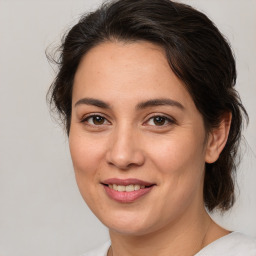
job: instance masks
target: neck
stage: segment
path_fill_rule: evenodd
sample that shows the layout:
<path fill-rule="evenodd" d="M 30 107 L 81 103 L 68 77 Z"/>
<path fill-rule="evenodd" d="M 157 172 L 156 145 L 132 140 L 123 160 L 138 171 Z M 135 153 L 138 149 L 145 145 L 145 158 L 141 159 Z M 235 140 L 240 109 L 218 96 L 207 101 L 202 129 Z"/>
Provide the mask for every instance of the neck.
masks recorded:
<path fill-rule="evenodd" d="M 182 216 L 179 220 L 169 224 L 156 231 L 149 234 L 137 235 L 133 235 L 121 234 L 110 229 L 110 235 L 112 243 L 111 249 L 109 255 L 112 256 L 139 256 L 146 255 L 150 256 L 156 255 L 160 256 L 173 255 L 180 255 L 184 256 L 189 255 L 193 255 L 199 251 L 213 240 L 215 236 L 209 236 L 208 234 L 214 224 L 204 208 L 199 212 L 195 212 L 186 216 Z M 209 237 L 213 237 L 210 240 Z"/>

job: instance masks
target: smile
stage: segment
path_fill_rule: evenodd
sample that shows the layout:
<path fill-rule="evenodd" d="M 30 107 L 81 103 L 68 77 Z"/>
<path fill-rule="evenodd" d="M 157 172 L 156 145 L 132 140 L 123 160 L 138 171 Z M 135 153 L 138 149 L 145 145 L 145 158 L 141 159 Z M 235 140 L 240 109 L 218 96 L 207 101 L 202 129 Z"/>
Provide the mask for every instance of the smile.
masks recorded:
<path fill-rule="evenodd" d="M 113 178 L 115 179 L 110 179 L 103 182 L 104 187 L 105 191 L 109 198 L 120 203 L 131 203 L 137 200 L 145 195 L 149 193 L 156 184 L 154 184 L 136 179 L 119 179 Z"/>
<path fill-rule="evenodd" d="M 146 188 L 145 187 L 144 185 L 131 184 L 126 186 L 122 185 L 112 184 L 107 185 L 112 189 L 116 191 L 123 192 L 125 191 L 126 192 L 136 191 L 142 189 Z"/>

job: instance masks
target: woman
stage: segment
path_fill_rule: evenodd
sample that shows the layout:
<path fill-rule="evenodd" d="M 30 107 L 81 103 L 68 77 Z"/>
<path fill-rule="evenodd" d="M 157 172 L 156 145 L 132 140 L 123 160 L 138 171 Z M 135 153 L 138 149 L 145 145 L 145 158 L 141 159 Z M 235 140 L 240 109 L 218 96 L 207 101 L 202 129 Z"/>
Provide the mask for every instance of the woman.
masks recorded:
<path fill-rule="evenodd" d="M 67 34 L 62 45 L 59 72 L 50 90 L 51 101 L 63 118 L 69 138 L 70 150 L 78 186 L 85 201 L 96 216 L 108 227 L 111 241 L 87 255 L 108 256 L 129 255 L 256 255 L 256 242 L 240 233 L 228 231 L 216 224 L 209 216 L 206 210 L 210 211 L 217 209 L 225 211 L 231 208 L 234 202 L 234 184 L 232 178 L 236 168 L 235 159 L 240 140 L 243 115 L 247 117 L 246 112 L 234 87 L 236 80 L 235 62 L 229 45 L 215 26 L 205 15 L 186 5 L 165 0 L 120 0 L 105 4 L 96 11 L 84 16 Z"/>

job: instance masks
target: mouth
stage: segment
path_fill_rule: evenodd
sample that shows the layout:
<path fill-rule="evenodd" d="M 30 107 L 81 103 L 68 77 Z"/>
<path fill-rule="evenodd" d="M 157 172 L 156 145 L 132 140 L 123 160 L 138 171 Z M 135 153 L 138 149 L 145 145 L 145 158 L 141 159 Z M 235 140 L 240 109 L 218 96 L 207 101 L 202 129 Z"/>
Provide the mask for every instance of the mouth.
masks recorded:
<path fill-rule="evenodd" d="M 114 200 L 118 202 L 125 203 L 130 203 L 135 201 L 145 195 L 149 193 L 156 184 L 151 183 L 136 179 L 119 179 L 113 178 L 115 179 L 110 179 L 106 180 L 101 183 L 103 185 L 106 192 L 109 197 Z"/>
<path fill-rule="evenodd" d="M 122 185 L 112 184 L 108 184 L 107 186 L 112 189 L 116 191 L 123 192 L 130 192 L 139 190 L 142 189 L 143 189 L 147 186 L 142 185 L 132 184 L 126 186 Z"/>

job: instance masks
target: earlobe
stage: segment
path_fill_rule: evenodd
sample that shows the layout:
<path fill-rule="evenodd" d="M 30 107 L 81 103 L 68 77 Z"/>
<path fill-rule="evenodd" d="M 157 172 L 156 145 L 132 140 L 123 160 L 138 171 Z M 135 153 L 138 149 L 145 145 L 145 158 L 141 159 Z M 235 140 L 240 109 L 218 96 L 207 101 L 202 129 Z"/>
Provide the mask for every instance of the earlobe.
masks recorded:
<path fill-rule="evenodd" d="M 226 144 L 228 137 L 231 124 L 232 116 L 231 112 L 226 112 L 228 113 L 223 114 L 222 119 L 219 126 L 217 128 L 213 128 L 208 137 L 205 160 L 206 163 L 214 163 L 218 159 L 220 154 L 224 148 Z"/>

